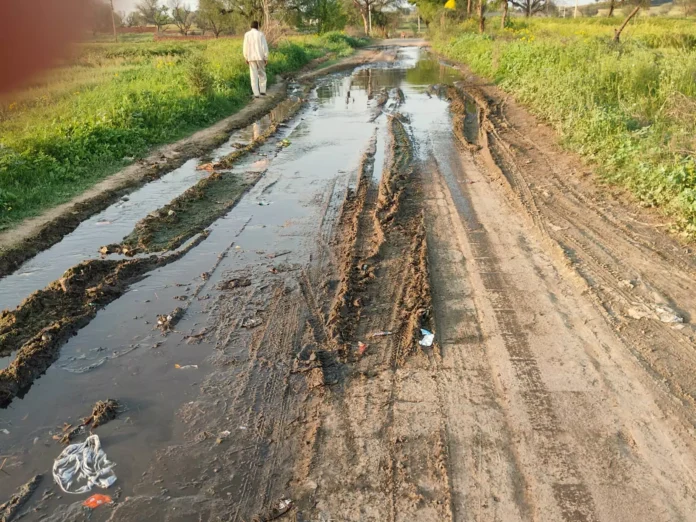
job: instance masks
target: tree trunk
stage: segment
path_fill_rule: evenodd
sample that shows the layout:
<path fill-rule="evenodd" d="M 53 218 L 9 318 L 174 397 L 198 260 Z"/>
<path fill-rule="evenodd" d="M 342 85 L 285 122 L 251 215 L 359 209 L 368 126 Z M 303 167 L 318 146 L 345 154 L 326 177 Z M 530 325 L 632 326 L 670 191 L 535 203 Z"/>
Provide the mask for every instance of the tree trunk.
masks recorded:
<path fill-rule="evenodd" d="M 471 16 L 472 8 L 472 0 L 467 0 L 467 17 Z"/>
<path fill-rule="evenodd" d="M 636 6 L 633 11 L 629 14 L 617 31 L 615 28 L 615 32 L 613 40 L 615 42 L 619 42 L 621 33 L 627 25 L 632 18 L 639 12 L 641 6 Z"/>
<path fill-rule="evenodd" d="M 368 20 L 366 14 L 361 9 L 361 16 L 363 20 L 364 26 L 364 32 L 367 37 L 369 35 L 368 26 Z"/>
<path fill-rule="evenodd" d="M 615 0 L 612 0 L 610 1 L 608 17 L 612 17 L 615 9 Z"/>
<path fill-rule="evenodd" d="M 483 33 L 485 32 L 485 28 L 484 5 L 484 0 L 479 0 L 478 3 L 478 17 L 479 33 Z"/>
<path fill-rule="evenodd" d="M 503 12 L 501 20 L 501 29 L 505 28 L 508 11 L 508 4 L 507 0 L 504 0 L 503 7 Z"/>

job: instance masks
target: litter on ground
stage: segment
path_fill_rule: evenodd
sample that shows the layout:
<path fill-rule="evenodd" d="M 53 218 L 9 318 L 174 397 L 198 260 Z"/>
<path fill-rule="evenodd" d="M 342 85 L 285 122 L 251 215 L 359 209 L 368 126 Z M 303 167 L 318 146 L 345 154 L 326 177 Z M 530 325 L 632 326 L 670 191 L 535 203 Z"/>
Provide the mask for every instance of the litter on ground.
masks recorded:
<path fill-rule="evenodd" d="M 419 345 L 426 347 L 431 347 L 434 341 L 434 334 L 427 330 L 423 329 L 420 329 L 421 333 L 424 337 L 419 341 Z"/>
<path fill-rule="evenodd" d="M 83 502 L 83 505 L 91 509 L 94 509 L 100 506 L 105 504 L 109 504 L 113 503 L 113 499 L 110 496 L 101 494 L 94 494 Z"/>
<path fill-rule="evenodd" d="M 92 435 L 83 442 L 70 445 L 64 449 L 54 463 L 52 472 L 55 481 L 65 493 L 74 494 L 81 494 L 91 491 L 93 487 L 108 488 L 116 482 L 117 478 L 112 468 L 114 464 L 110 462 L 101 447 L 100 438 L 96 435 Z"/>

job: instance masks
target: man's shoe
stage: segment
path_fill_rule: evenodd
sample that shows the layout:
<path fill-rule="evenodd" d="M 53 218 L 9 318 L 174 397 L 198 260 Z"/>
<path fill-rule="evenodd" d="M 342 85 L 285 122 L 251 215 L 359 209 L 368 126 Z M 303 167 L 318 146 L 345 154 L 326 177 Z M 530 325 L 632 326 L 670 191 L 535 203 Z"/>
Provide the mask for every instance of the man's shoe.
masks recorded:
<path fill-rule="evenodd" d="M 254 96 L 255 99 L 259 99 L 261 97 L 259 96 Z"/>
<path fill-rule="evenodd" d="M 266 93 L 261 93 L 261 96 L 266 96 Z"/>

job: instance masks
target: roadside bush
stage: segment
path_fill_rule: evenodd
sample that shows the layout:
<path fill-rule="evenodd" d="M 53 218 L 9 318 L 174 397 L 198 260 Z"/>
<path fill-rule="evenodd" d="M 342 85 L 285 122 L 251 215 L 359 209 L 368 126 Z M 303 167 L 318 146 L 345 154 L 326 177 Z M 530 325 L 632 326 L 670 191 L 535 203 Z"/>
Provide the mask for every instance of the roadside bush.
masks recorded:
<path fill-rule="evenodd" d="M 211 75 L 208 71 L 208 63 L 204 56 L 200 53 L 194 53 L 188 60 L 186 64 L 187 70 L 187 76 L 193 92 L 198 95 L 209 95 L 212 91 L 213 83 L 213 79 Z"/>

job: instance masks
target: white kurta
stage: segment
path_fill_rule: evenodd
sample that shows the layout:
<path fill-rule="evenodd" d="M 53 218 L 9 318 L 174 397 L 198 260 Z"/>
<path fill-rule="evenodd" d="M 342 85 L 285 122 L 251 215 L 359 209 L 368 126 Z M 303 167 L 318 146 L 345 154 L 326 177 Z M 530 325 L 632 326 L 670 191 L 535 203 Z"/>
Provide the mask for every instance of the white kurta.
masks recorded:
<path fill-rule="evenodd" d="M 267 83 L 267 79 L 265 69 L 265 64 L 268 59 L 269 50 L 265 36 L 261 32 L 256 29 L 252 29 L 245 34 L 243 48 L 243 54 L 250 67 L 250 73 L 251 85 L 255 97 L 266 93 Z"/>
<path fill-rule="evenodd" d="M 269 52 L 267 42 L 264 34 L 256 29 L 252 29 L 246 33 L 244 37 L 243 50 L 243 54 L 246 61 L 267 61 Z"/>

